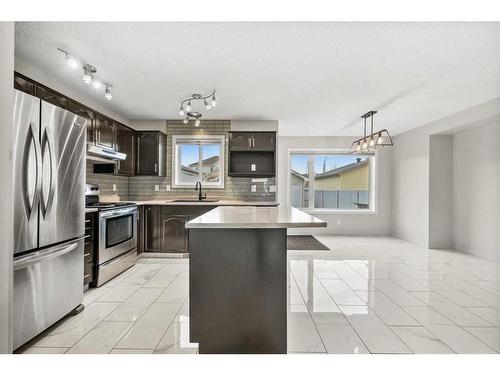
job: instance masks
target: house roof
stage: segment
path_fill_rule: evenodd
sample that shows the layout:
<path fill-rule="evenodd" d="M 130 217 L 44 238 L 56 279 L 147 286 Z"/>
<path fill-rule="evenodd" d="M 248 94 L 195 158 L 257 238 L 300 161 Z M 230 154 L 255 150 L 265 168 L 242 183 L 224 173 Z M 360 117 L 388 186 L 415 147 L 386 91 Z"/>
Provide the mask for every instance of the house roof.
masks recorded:
<path fill-rule="evenodd" d="M 202 160 L 202 165 L 206 165 L 207 166 L 217 164 L 215 163 L 219 162 L 219 156 L 216 155 L 206 159 Z M 190 164 L 189 167 L 194 167 L 198 166 L 199 162 L 197 162 Z"/>
<path fill-rule="evenodd" d="M 362 161 L 353 163 L 337 168 L 318 174 L 315 175 L 315 179 L 319 179 L 329 177 L 338 176 L 357 169 L 367 165 L 368 164 L 368 160 L 364 160 Z"/>
<path fill-rule="evenodd" d="M 198 175 L 199 172 L 198 171 L 187 166 L 182 165 L 181 168 L 182 171 L 195 175 Z"/>
<path fill-rule="evenodd" d="M 301 174 L 299 172 L 292 169 L 291 172 L 291 174 L 296 176 L 297 177 L 301 178 L 306 181 L 308 180 L 308 177 Z"/>

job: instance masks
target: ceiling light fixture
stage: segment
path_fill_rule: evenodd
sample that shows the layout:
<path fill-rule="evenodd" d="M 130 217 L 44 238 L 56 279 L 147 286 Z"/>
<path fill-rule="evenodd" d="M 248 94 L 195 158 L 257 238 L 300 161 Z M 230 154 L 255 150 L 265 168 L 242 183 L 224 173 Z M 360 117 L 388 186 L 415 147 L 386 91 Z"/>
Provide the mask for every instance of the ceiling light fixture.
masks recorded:
<path fill-rule="evenodd" d="M 109 88 L 112 87 L 114 87 L 110 84 L 107 83 L 103 85 L 105 85 L 105 99 L 108 100 L 112 100 L 112 96 L 111 92 Z"/>
<path fill-rule="evenodd" d="M 197 127 L 200 127 L 202 114 L 200 112 L 192 111 L 192 106 L 202 100 L 204 105 L 207 111 L 217 106 L 216 97 L 216 90 L 213 90 L 209 95 L 203 96 L 199 94 L 193 94 L 189 97 L 185 99 L 181 102 L 179 113 L 180 116 L 186 116 L 183 122 L 186 124 L 188 123 L 190 119 L 195 119 L 194 125 Z"/>
<path fill-rule="evenodd" d="M 90 64 L 86 63 L 82 63 L 80 59 L 76 58 L 73 54 L 60 48 L 57 48 L 58 51 L 64 54 L 65 62 L 72 68 L 76 68 L 81 67 L 83 70 L 83 74 L 82 79 L 84 83 L 88 85 L 92 85 L 95 89 L 99 90 L 104 88 L 104 96 L 106 100 L 112 100 L 112 95 L 109 88 L 113 87 L 111 84 L 100 81 L 95 78 L 97 71 L 96 67 Z"/>
<path fill-rule="evenodd" d="M 83 69 L 84 73 L 82 78 L 83 82 L 89 85 L 91 84 L 94 78 L 93 77 L 93 76 L 97 71 L 95 67 L 89 64 L 85 64 L 83 67 Z"/>
<path fill-rule="evenodd" d="M 360 117 L 364 119 L 363 132 L 363 137 L 358 139 L 353 142 L 350 149 L 350 153 L 367 153 L 374 152 L 377 148 L 389 146 L 393 146 L 393 142 L 389 132 L 385 129 L 378 131 L 374 132 L 373 127 L 373 117 L 378 111 L 369 111 Z M 366 130 L 366 123 L 368 118 L 372 119 L 371 120 L 371 129 L 370 134 L 367 135 Z"/>

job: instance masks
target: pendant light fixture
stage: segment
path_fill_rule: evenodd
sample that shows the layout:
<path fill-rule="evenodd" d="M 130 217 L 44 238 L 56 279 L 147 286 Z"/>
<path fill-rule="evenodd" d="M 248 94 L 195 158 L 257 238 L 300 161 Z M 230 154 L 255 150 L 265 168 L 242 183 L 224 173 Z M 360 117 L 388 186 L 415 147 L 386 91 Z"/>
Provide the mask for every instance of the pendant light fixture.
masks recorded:
<path fill-rule="evenodd" d="M 179 114 L 180 116 L 185 117 L 183 121 L 184 124 L 188 124 L 190 120 L 195 120 L 194 124 L 196 127 L 200 126 L 202 114 L 198 111 L 194 111 L 192 106 L 202 101 L 205 108 L 208 111 L 217 106 L 216 95 L 216 90 L 213 90 L 210 94 L 205 96 L 198 94 L 193 94 L 189 97 L 183 100 L 180 105 Z"/>
<path fill-rule="evenodd" d="M 393 142 L 389 132 L 385 129 L 378 131 L 374 131 L 373 127 L 374 123 L 373 117 L 378 111 L 370 111 L 361 116 L 364 122 L 363 127 L 363 137 L 358 139 L 353 142 L 350 149 L 350 153 L 354 154 L 359 153 L 369 153 L 373 152 L 378 148 L 389 146 L 393 146 Z M 370 134 L 367 135 L 366 127 L 367 125 L 367 119 L 371 120 Z"/>

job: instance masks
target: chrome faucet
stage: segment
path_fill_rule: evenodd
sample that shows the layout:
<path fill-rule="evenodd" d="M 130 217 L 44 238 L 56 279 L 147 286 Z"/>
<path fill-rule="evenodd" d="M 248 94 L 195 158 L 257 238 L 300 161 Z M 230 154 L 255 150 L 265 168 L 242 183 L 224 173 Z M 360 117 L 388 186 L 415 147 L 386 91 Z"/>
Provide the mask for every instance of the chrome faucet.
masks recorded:
<path fill-rule="evenodd" d="M 204 199 L 206 199 L 206 192 L 203 196 L 202 193 L 202 186 L 201 181 L 197 181 L 195 187 L 195 191 L 198 191 L 198 200 L 201 201 Z"/>

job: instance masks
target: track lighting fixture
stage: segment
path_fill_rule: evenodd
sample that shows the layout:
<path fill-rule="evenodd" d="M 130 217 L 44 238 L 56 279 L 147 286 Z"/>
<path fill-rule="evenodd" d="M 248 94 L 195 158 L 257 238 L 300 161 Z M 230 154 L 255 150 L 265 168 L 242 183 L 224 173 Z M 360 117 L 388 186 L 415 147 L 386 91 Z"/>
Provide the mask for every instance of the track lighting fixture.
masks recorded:
<path fill-rule="evenodd" d="M 192 105 L 202 100 L 204 106 L 207 111 L 217 106 L 216 97 L 216 91 L 215 90 L 208 95 L 204 96 L 197 94 L 193 94 L 192 96 L 185 99 L 181 102 L 179 113 L 180 116 L 186 116 L 183 122 L 186 124 L 189 122 L 189 119 L 196 119 L 194 124 L 196 127 L 200 126 L 202 114 L 199 112 L 192 111 Z"/>
<path fill-rule="evenodd" d="M 96 67 L 90 64 L 86 63 L 82 63 L 80 59 L 77 58 L 72 54 L 58 47 L 57 50 L 64 54 L 65 62 L 72 68 L 76 68 L 81 67 L 83 70 L 83 74 L 82 79 L 85 84 L 90 85 L 96 89 L 99 90 L 104 87 L 104 96 L 106 100 L 112 100 L 112 95 L 110 89 L 112 85 L 108 83 L 104 83 L 100 81 L 95 78 L 97 71 Z"/>
<path fill-rule="evenodd" d="M 91 65 L 87 64 L 86 63 L 83 67 L 83 69 L 84 73 L 82 78 L 84 83 L 85 83 L 89 85 L 92 83 L 93 79 L 93 74 L 95 74 L 97 70 L 96 69 L 96 68 Z"/>
<path fill-rule="evenodd" d="M 393 146 L 393 142 L 389 132 L 385 129 L 378 131 L 374 132 L 373 127 L 373 117 L 378 111 L 370 111 L 360 117 L 364 119 L 363 132 L 363 137 L 358 139 L 353 142 L 350 149 L 350 153 L 366 153 L 375 151 L 379 147 Z M 372 119 L 371 120 L 371 130 L 369 135 L 367 135 L 366 130 L 366 123 L 368 118 Z"/>
<path fill-rule="evenodd" d="M 109 88 L 113 86 L 109 84 L 105 84 L 105 99 L 108 100 L 112 100 L 112 96 L 111 92 Z"/>

